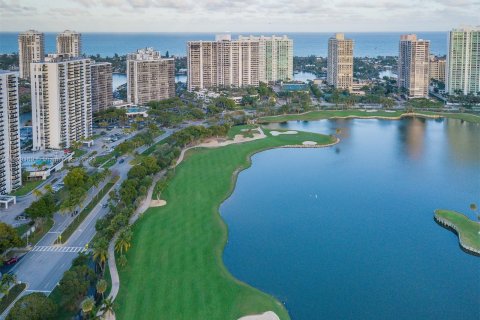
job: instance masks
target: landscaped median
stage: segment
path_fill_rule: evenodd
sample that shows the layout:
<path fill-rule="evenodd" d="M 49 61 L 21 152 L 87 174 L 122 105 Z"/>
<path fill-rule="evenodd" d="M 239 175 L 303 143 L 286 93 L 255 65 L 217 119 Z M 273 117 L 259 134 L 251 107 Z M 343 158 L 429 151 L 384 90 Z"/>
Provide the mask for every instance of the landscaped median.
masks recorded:
<path fill-rule="evenodd" d="M 0 315 L 4 312 L 15 299 L 25 290 L 27 284 L 19 283 L 13 286 L 9 291 L 7 295 L 3 296 L 0 300 Z"/>
<path fill-rule="evenodd" d="M 445 210 L 437 209 L 434 216 L 436 221 L 443 226 L 453 231 L 458 235 L 460 244 L 463 249 L 468 252 L 476 255 L 480 255 L 480 222 L 473 221 L 463 214 L 455 211 L 449 210 Z"/>
<path fill-rule="evenodd" d="M 87 217 L 91 211 L 110 190 L 114 185 L 118 181 L 119 177 L 115 176 L 94 196 L 92 200 L 82 211 L 70 224 L 62 233 L 59 239 L 60 243 L 65 243 L 69 238 L 75 231 L 83 221 Z"/>
<path fill-rule="evenodd" d="M 313 111 L 300 114 L 286 114 L 282 115 L 261 117 L 258 123 L 274 123 L 290 121 L 309 121 L 325 119 L 344 118 L 367 118 L 390 119 L 395 120 L 403 117 L 414 116 L 429 118 L 450 118 L 468 121 L 474 123 L 480 123 L 480 116 L 464 113 L 455 113 L 435 112 L 419 111 L 409 112 L 388 110 L 374 111 L 374 112 L 355 110 L 327 110 L 323 111 Z"/>
<path fill-rule="evenodd" d="M 282 304 L 273 297 L 254 288 L 234 278 L 223 264 L 222 255 L 228 234 L 227 228 L 219 213 L 219 206 L 233 190 L 238 172 L 248 167 L 252 155 L 264 150 L 289 145 L 301 145 L 306 141 L 313 141 L 320 145 L 330 144 L 335 141 L 335 137 L 312 133 L 300 132 L 296 134 L 272 136 L 269 131 L 265 130 L 266 138 L 215 148 L 200 148 L 189 150 L 184 161 L 175 169 L 175 173 L 161 197 L 167 202 L 167 206 L 151 208 L 133 225 L 132 248 L 127 252 L 128 264 L 120 270 L 120 291 L 115 301 L 117 319 L 237 319 L 245 315 L 258 314 L 268 311 L 273 311 L 282 319 L 289 319 L 288 313 Z"/>

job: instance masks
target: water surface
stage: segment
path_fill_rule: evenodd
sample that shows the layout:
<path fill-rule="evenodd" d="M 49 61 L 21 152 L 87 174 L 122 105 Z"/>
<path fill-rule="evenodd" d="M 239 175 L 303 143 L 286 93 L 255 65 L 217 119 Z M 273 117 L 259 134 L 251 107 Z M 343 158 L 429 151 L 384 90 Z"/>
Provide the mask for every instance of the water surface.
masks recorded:
<path fill-rule="evenodd" d="M 285 304 L 293 319 L 480 319 L 480 258 L 469 255 L 459 249 L 457 236 L 435 224 L 432 211 L 437 208 L 449 208 L 473 215 L 469 209 L 469 203 L 480 200 L 480 126 L 456 120 L 437 120 L 405 119 L 400 121 L 376 120 L 327 120 L 307 122 L 290 122 L 276 127 L 333 134 L 336 128 L 342 128 L 341 143 L 334 147 L 322 149 L 277 149 L 255 154 L 251 168 L 241 172 L 234 193 L 221 207 L 221 212 L 229 228 L 229 239 L 224 254 L 225 265 L 237 278 L 275 296 Z"/>

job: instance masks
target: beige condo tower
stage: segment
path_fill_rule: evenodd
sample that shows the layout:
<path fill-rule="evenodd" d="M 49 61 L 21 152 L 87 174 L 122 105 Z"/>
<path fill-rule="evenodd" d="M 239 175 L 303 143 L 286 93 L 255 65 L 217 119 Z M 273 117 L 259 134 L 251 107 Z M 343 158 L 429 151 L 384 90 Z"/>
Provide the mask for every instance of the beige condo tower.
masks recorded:
<path fill-rule="evenodd" d="M 344 33 L 337 33 L 335 36 L 330 38 L 328 44 L 327 76 L 327 83 L 338 89 L 347 90 L 351 91 L 353 82 L 353 57 L 354 43 L 352 39 L 345 39 Z"/>
<path fill-rule="evenodd" d="M 152 48 L 138 49 L 137 52 L 127 55 L 127 99 L 129 103 L 133 103 L 139 105 L 144 104 L 153 100 L 161 100 L 175 97 L 175 63 L 173 58 L 162 58 L 159 51 L 156 51 Z"/>
<path fill-rule="evenodd" d="M 429 54 L 430 41 L 428 40 L 417 39 L 416 34 L 410 34 L 406 35 L 401 35 L 399 46 L 398 71 L 398 87 L 406 89 L 409 98 L 428 98 L 428 91 L 430 79 L 429 66 L 430 65 Z"/>
<path fill-rule="evenodd" d="M 19 52 L 19 77 L 23 79 L 30 79 L 30 64 L 33 62 L 39 62 L 43 61 L 45 55 L 44 42 L 44 34 L 35 30 L 29 30 L 19 34 L 18 38 Z"/>

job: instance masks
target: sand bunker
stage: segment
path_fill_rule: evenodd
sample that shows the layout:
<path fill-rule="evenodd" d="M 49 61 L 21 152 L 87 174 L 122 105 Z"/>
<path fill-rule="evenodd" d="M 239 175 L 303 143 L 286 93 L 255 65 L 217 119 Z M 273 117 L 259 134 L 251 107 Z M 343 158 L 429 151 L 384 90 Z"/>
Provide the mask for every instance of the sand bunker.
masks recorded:
<path fill-rule="evenodd" d="M 296 134 L 299 132 L 295 131 L 286 131 L 282 132 L 278 131 L 270 131 L 271 135 L 273 136 L 277 136 L 281 134 Z"/>
<path fill-rule="evenodd" d="M 159 207 L 164 206 L 168 203 L 164 200 L 151 200 L 150 207 Z"/>
<path fill-rule="evenodd" d="M 237 320 L 280 320 L 280 319 L 275 313 L 271 311 L 268 311 L 262 314 L 246 316 L 240 318 Z"/>
<path fill-rule="evenodd" d="M 306 145 L 317 145 L 317 143 L 313 141 L 305 141 L 301 144 Z"/>

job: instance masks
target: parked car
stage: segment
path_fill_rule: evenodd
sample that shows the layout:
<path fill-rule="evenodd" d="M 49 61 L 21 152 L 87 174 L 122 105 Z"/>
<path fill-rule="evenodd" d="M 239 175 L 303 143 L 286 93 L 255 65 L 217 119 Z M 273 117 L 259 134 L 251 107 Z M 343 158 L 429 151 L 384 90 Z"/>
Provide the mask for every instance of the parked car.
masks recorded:
<path fill-rule="evenodd" d="M 12 257 L 12 258 L 6 261 L 5 264 L 7 265 L 11 265 L 15 264 L 18 260 L 18 257 Z"/>
<path fill-rule="evenodd" d="M 15 220 L 20 221 L 25 221 L 27 220 L 27 216 L 25 214 L 21 214 L 17 216 L 16 215 Z"/>
<path fill-rule="evenodd" d="M 119 161 L 120 165 L 122 163 L 124 163 L 125 159 L 121 158 Z"/>

